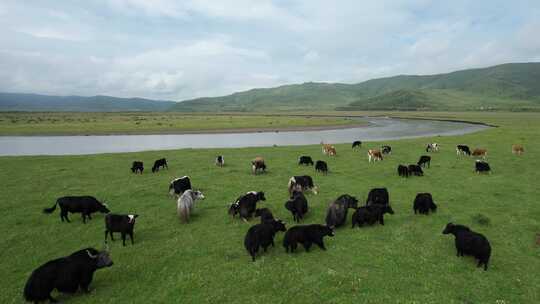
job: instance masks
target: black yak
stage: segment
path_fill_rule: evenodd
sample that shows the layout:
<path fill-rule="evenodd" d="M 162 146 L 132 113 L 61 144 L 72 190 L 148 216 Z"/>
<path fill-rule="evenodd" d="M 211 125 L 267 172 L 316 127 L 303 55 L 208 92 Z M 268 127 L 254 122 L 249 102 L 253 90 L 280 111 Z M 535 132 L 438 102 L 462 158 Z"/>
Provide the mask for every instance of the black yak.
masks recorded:
<path fill-rule="evenodd" d="M 293 252 L 297 249 L 297 244 L 301 243 L 304 247 L 307 253 L 313 243 L 319 246 L 322 250 L 326 250 L 323 241 L 323 236 L 329 236 L 333 237 L 334 233 L 333 229 L 327 226 L 316 224 L 310 225 L 301 225 L 295 226 L 289 229 L 285 234 L 283 242 L 283 245 L 287 253 L 288 251 Z"/>
<path fill-rule="evenodd" d="M 89 285 L 91 284 L 94 272 L 98 269 L 112 266 L 113 263 L 107 251 L 99 251 L 93 248 L 87 248 L 75 252 L 68 256 L 49 261 L 33 271 L 25 285 L 24 290 L 24 297 L 27 301 L 37 303 L 48 300 L 51 302 L 58 302 L 51 296 L 51 292 L 56 288 L 59 292 L 68 293 L 75 293 L 80 289 L 85 292 L 89 293 Z"/>
<path fill-rule="evenodd" d="M 453 234 L 455 237 L 455 244 L 458 257 L 466 255 L 474 256 L 478 261 L 477 267 L 484 265 L 484 270 L 487 270 L 491 252 L 491 247 L 489 242 L 485 236 L 479 233 L 472 231 L 469 227 L 461 225 L 456 225 L 452 223 L 448 223 L 442 233 L 445 234 Z"/>
<path fill-rule="evenodd" d="M 355 197 L 345 194 L 340 196 L 328 207 L 325 222 L 328 227 L 335 228 L 341 226 L 345 223 L 347 216 L 348 208 L 357 208 L 358 201 Z"/>
<path fill-rule="evenodd" d="M 65 196 L 57 199 L 56 203 L 53 207 L 44 209 L 43 212 L 49 214 L 55 210 L 57 205 L 59 205 L 61 210 L 60 213 L 62 223 L 65 219 L 69 224 L 68 212 L 75 213 L 81 213 L 82 215 L 83 223 L 86 223 L 86 218 L 91 219 L 91 214 L 95 212 L 108 213 L 110 212 L 106 204 L 99 202 L 95 197 L 89 196 Z"/>

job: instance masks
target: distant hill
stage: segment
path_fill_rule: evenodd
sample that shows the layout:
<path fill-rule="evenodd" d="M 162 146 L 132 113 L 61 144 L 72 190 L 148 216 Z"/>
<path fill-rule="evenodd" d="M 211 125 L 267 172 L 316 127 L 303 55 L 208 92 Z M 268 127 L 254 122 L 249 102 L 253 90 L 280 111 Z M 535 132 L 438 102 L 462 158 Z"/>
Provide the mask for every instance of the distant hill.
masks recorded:
<path fill-rule="evenodd" d="M 90 97 L 74 96 L 55 96 L 31 94 L 9 93 L 0 93 L 0 111 L 66 111 L 89 112 L 107 112 L 130 111 L 168 111 L 176 102 L 168 101 L 160 101 L 138 98 L 121 98 L 106 96 L 94 96 Z"/>
<path fill-rule="evenodd" d="M 509 63 L 486 68 L 462 70 L 450 73 L 424 76 L 404 75 L 370 80 L 356 84 L 324 83 L 308 83 L 264 89 L 255 89 L 221 97 L 191 99 L 178 103 L 172 109 L 176 111 L 255 111 L 306 110 L 374 110 L 378 109 L 427 110 L 464 110 L 487 109 L 514 110 L 540 109 L 540 63 Z"/>

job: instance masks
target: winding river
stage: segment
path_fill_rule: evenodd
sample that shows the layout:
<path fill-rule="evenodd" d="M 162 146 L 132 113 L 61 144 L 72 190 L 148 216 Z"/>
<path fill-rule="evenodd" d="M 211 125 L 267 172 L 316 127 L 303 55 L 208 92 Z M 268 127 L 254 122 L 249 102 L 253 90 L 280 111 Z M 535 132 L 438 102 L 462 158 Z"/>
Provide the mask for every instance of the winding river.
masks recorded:
<path fill-rule="evenodd" d="M 322 141 L 329 143 L 348 143 L 355 140 L 374 141 L 433 136 L 461 135 L 482 130 L 490 127 L 484 125 L 459 122 L 385 118 L 366 117 L 361 119 L 368 121 L 368 126 L 342 129 L 328 130 L 234 133 L 212 134 L 139 135 L 72 136 L 0 136 L 0 156 L 37 155 L 79 155 L 105 153 L 111 153 L 190 148 L 223 148 L 298 145 L 318 144 Z"/>

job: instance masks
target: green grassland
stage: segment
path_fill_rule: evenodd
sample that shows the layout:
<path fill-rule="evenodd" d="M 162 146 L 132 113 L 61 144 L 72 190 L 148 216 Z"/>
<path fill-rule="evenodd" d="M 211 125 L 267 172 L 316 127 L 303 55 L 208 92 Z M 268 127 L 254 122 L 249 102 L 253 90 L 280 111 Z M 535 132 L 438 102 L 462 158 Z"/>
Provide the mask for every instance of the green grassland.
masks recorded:
<path fill-rule="evenodd" d="M 463 136 L 424 138 L 382 142 L 366 142 L 360 150 L 352 150 L 349 144 L 336 145 L 338 155 L 334 158 L 323 156 L 318 146 L 185 150 L 61 157 L 1 157 L 0 227 L 4 234 L 0 240 L 2 267 L 0 303 L 22 303 L 22 288 L 32 270 L 49 260 L 89 246 L 101 247 L 104 236 L 103 215 L 97 214 L 85 226 L 79 216 L 71 216 L 72 224 L 60 223 L 58 211 L 51 215 L 40 213 L 43 208 L 52 206 L 57 197 L 65 195 L 90 194 L 107 201 L 113 212 L 139 213 L 135 234 L 135 245 L 123 247 L 118 240 L 111 245 L 113 267 L 95 272 L 91 294 L 62 295 L 52 294 L 67 303 L 447 303 L 538 303 L 540 299 L 540 249 L 535 243 L 536 234 L 540 232 L 540 170 L 540 115 L 532 113 L 432 113 L 433 117 L 449 119 L 467 119 L 495 124 L 500 127 Z M 327 205 L 340 194 L 349 193 L 363 201 L 372 187 L 388 187 L 395 214 L 386 216 L 385 225 L 351 230 L 350 215 L 345 227 L 337 229 L 335 237 L 325 239 L 327 252 L 314 248 L 307 254 L 300 248 L 296 254 L 286 254 L 282 246 L 283 232 L 276 235 L 276 246 L 253 263 L 243 246 L 243 236 L 256 219 L 247 224 L 227 216 L 227 205 L 242 193 L 252 190 L 265 190 L 267 201 L 262 203 L 291 226 L 292 217 L 283 206 L 287 198 L 286 184 L 290 175 L 311 174 L 320 188 L 320 195 L 308 195 L 310 209 L 304 223 L 323 223 Z M 472 257 L 456 258 L 453 237 L 440 234 L 449 221 L 466 225 L 487 236 L 493 249 L 488 272 L 478 269 Z M 202 190 L 208 198 L 197 205 L 190 224 L 180 224 L 176 216 L 175 203 L 167 194 L 168 183 L 172 178 L 189 174 L 194 186 Z M 423 177 L 405 179 L 397 177 L 396 168 L 399 163 L 414 163 L 424 152 L 425 144 L 434 141 L 441 143 L 441 152 L 432 154 L 432 164 Z M 474 160 L 466 157 L 457 158 L 454 149 L 456 143 L 488 148 L 493 175 L 478 175 L 473 172 Z M 413 215 L 412 202 L 417 192 L 431 192 L 440 209 L 433 216 Z M 131 174 L 129 167 L 132 160 L 143 160 L 148 169 L 152 160 L 165 156 L 170 164 L 168 170 L 140 175 Z M 331 170 L 327 177 L 316 173 L 313 168 L 296 166 L 300 154 L 326 160 Z M 381 163 L 368 164 L 365 149 L 390 144 L 394 152 Z M 266 175 L 251 176 L 249 161 L 259 154 L 266 158 L 269 171 Z M 510 154 L 512 143 L 522 143 L 527 151 L 521 157 Z M 212 162 L 217 153 L 225 155 L 226 167 L 218 168 Z M 489 225 L 482 224 L 474 219 L 482 216 L 489 218 Z M 391 113 L 400 117 L 412 113 Z"/>
<path fill-rule="evenodd" d="M 314 117 L 296 117 L 253 115 L 205 115 L 174 113 L 137 113 L 133 112 L 115 113 L 65 113 L 1 112 L 0 117 L 0 135 L 42 135 L 101 134 L 151 134 L 192 132 L 218 130 L 245 130 L 249 129 L 266 130 L 276 130 L 286 128 L 296 128 L 326 126 L 338 126 L 363 123 L 361 121 L 342 118 Z"/>

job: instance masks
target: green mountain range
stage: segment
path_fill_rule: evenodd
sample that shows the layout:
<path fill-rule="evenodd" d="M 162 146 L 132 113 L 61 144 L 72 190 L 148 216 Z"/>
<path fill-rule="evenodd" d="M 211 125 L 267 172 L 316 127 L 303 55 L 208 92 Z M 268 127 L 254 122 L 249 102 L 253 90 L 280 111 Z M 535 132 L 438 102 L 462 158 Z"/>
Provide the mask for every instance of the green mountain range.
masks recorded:
<path fill-rule="evenodd" d="M 405 75 L 370 80 L 356 84 L 328 83 L 319 83 L 313 82 L 281 86 L 273 88 L 255 89 L 220 97 L 210 97 L 187 100 L 178 103 L 171 101 L 160 101 L 138 98 L 121 98 L 106 96 L 83 97 L 79 96 L 53 96 L 30 94 L 0 93 L 0 111 L 70 111 L 93 112 L 137 111 L 223 112 L 228 111 L 250 112 L 255 111 L 311 111 L 334 110 L 507 110 L 515 111 L 540 110 L 540 63 L 509 63 L 486 68 L 464 70 L 443 74 L 421 76 Z"/>
<path fill-rule="evenodd" d="M 540 110 L 540 63 L 511 63 L 486 68 L 465 70 L 442 74 L 422 76 L 406 75 L 369 80 L 358 84 L 324 83 L 307 83 L 264 89 L 254 89 L 221 97 L 201 98 L 183 101 L 175 105 L 171 110 L 180 111 L 264 111 L 309 110 L 471 110 L 487 109 L 500 110 Z"/>
<path fill-rule="evenodd" d="M 107 96 L 93 96 L 89 97 L 75 96 L 56 96 L 32 94 L 10 93 L 0 93 L 0 111 L 41 111 L 60 112 L 64 111 L 85 112 L 109 112 L 132 111 L 167 111 L 177 103 L 170 101 L 161 101 L 139 98 L 122 98 Z"/>

